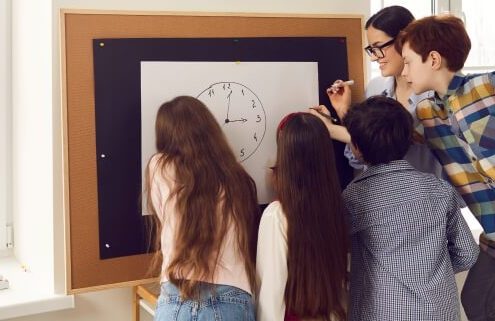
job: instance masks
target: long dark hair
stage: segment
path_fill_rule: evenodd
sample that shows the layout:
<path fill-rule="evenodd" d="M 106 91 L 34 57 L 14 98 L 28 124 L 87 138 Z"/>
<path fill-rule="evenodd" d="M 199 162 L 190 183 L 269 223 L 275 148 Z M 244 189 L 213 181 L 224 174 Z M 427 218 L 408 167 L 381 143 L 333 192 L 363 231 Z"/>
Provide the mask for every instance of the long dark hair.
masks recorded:
<path fill-rule="evenodd" d="M 380 30 L 384 32 L 389 36 L 393 38 L 397 37 L 401 30 L 402 30 L 413 21 L 414 21 L 414 17 L 411 12 L 407 9 L 401 6 L 390 6 L 382 9 L 370 17 L 367 21 L 365 25 L 366 30 L 371 26 L 376 29 Z"/>
<path fill-rule="evenodd" d="M 252 290 L 255 290 L 255 267 L 257 224 L 259 213 L 255 183 L 235 158 L 221 129 L 214 117 L 204 104 L 196 98 L 185 96 L 180 96 L 162 105 L 158 111 L 156 121 L 156 148 L 160 156 L 158 162 L 158 174 L 171 164 L 175 171 L 175 184 L 169 198 L 175 197 L 176 202 L 177 224 L 175 229 L 174 252 L 169 265 L 164 269 L 170 281 L 179 287 L 182 296 L 186 298 L 197 297 L 198 280 L 211 282 L 215 274 L 215 269 L 224 239 L 230 227 L 234 226 L 234 232 L 237 247 L 236 251 L 244 261 L 246 271 Z M 148 205 L 151 205 L 150 190 L 150 180 L 148 176 L 147 193 Z M 153 206 L 148 206 L 153 213 L 157 214 Z M 160 235 L 160 227 L 155 231 Z"/>
<path fill-rule="evenodd" d="M 288 262 L 288 279 L 285 292 L 285 300 L 287 311 L 296 315 L 300 318 L 318 318 L 329 321 L 331 317 L 340 320 L 346 320 L 346 296 L 348 239 L 344 219 L 345 210 L 341 197 L 341 191 L 336 170 L 332 142 L 328 132 L 322 121 L 308 113 L 289 114 L 280 124 L 277 133 L 277 161 L 275 175 L 275 188 L 287 220 Z"/>

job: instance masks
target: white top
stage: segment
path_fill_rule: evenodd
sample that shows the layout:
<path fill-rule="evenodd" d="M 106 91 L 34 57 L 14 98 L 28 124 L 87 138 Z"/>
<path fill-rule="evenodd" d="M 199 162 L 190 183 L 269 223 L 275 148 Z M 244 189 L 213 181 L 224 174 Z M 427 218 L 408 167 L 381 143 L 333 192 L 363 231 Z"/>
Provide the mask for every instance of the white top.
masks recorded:
<path fill-rule="evenodd" d="M 151 187 L 150 193 L 152 204 L 162 224 L 161 243 L 161 248 L 163 256 L 161 283 L 168 281 L 168 277 L 164 272 L 168 266 L 174 254 L 175 230 L 177 223 L 177 213 L 175 208 L 176 202 L 175 197 L 169 198 L 171 190 L 173 190 L 175 183 L 175 171 L 174 166 L 170 164 L 165 168 L 163 172 L 159 172 L 157 164 L 160 154 L 151 157 L 149 168 Z M 235 241 L 234 228 L 233 223 L 225 237 L 224 242 L 221 247 L 215 274 L 213 278 L 213 283 L 234 286 L 252 294 L 249 281 L 245 268 L 244 261 L 240 255 Z M 211 280 L 197 280 L 211 283 Z"/>
<path fill-rule="evenodd" d="M 258 234 L 257 257 L 256 266 L 258 282 L 260 286 L 258 295 L 257 316 L 257 321 L 283 321 L 285 316 L 285 302 L 284 295 L 288 276 L 287 257 L 288 248 L 287 245 L 287 221 L 279 201 L 273 201 L 264 211 L 261 220 Z"/>

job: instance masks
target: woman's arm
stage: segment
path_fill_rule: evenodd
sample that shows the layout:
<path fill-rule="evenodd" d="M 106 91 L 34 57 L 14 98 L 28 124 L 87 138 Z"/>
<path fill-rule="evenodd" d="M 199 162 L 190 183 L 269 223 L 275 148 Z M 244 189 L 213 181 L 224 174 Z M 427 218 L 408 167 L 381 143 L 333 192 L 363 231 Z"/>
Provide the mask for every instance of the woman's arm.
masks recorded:
<path fill-rule="evenodd" d="M 314 115 L 321 119 L 327 128 L 332 139 L 345 143 L 350 143 L 350 136 L 347 130 L 344 126 L 334 124 L 329 117 L 330 113 L 326 107 L 322 105 L 310 108 L 309 112 Z"/>
<path fill-rule="evenodd" d="M 349 85 L 345 85 L 340 87 L 331 87 L 326 90 L 327 94 L 340 120 L 343 120 L 345 116 L 351 105 L 351 90 Z M 342 83 L 342 80 L 338 80 L 334 82 L 334 85 Z"/>

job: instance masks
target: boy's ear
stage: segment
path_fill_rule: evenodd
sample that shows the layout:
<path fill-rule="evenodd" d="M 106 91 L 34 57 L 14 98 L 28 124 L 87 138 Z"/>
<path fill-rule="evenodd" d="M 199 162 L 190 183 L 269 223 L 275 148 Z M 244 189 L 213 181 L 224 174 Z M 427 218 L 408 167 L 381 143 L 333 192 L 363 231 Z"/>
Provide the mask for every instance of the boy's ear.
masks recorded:
<path fill-rule="evenodd" d="M 431 51 L 428 56 L 431 67 L 434 70 L 439 70 L 442 66 L 442 56 L 436 51 Z"/>

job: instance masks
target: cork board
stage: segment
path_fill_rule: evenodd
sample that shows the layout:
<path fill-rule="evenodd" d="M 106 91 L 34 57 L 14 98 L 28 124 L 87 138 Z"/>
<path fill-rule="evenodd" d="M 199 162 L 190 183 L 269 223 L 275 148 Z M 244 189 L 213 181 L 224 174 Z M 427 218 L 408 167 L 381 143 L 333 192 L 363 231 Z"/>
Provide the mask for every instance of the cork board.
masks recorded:
<path fill-rule="evenodd" d="M 349 78 L 355 80 L 356 84 L 353 88 L 353 101 L 364 98 L 364 69 L 362 16 L 356 16 L 245 14 L 200 14 L 117 12 L 61 11 L 62 81 L 64 132 L 65 210 L 66 214 L 68 273 L 68 291 L 74 293 L 94 289 L 145 283 L 151 255 L 143 254 L 107 259 L 100 259 L 98 228 L 98 198 L 95 119 L 95 103 L 93 57 L 93 39 L 104 38 L 177 38 L 254 37 L 345 37 L 347 44 L 348 70 Z"/>

